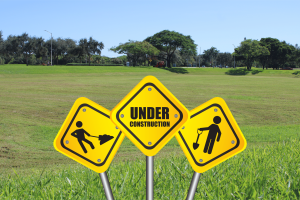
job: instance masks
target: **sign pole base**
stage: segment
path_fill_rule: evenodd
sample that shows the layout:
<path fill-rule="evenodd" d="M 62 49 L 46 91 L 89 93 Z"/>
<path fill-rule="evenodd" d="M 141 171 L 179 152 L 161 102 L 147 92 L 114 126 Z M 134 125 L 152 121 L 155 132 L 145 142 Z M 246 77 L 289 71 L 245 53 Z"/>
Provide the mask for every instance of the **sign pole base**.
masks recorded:
<path fill-rule="evenodd" d="M 104 173 L 99 173 L 99 175 L 101 179 L 104 191 L 105 191 L 106 199 L 109 200 L 114 200 L 114 199 L 111 189 L 110 185 L 106 172 L 102 172 Z"/>
<path fill-rule="evenodd" d="M 153 192 L 153 180 L 154 164 L 154 156 L 146 156 L 146 200 L 152 200 L 154 199 Z"/>
<path fill-rule="evenodd" d="M 194 172 L 193 176 L 189 189 L 188 194 L 186 200 L 193 200 L 194 198 L 195 193 L 196 191 L 200 176 L 201 176 L 201 173 Z"/>

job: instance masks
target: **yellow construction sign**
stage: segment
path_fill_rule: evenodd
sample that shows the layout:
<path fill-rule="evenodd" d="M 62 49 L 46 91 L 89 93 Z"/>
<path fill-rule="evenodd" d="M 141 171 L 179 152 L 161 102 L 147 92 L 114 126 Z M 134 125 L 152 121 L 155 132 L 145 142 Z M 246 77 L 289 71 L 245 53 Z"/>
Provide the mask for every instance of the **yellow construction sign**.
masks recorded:
<path fill-rule="evenodd" d="M 161 82 L 153 76 L 147 76 L 136 86 L 124 98 L 111 112 L 111 119 L 132 142 L 147 156 L 154 156 L 178 131 L 189 118 L 189 112 Z"/>
<path fill-rule="evenodd" d="M 86 98 L 82 97 L 76 100 L 60 130 L 54 141 L 54 146 L 56 150 L 82 164 L 98 173 L 101 173 L 106 171 L 123 140 L 125 136 L 110 120 L 110 111 L 90 100 Z"/>
<path fill-rule="evenodd" d="M 223 99 L 217 97 L 212 99 L 209 101 L 190 111 L 190 119 L 180 130 L 176 135 L 177 139 L 187 158 L 195 172 L 202 173 L 244 150 L 246 147 L 246 141 L 241 131 L 233 117 L 228 107 Z"/>

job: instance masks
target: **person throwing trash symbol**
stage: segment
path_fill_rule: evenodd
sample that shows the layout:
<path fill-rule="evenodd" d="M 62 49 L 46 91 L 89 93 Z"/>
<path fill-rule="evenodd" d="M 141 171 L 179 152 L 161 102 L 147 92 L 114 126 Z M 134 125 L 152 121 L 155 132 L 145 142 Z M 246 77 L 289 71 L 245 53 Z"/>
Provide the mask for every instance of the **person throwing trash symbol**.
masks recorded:
<path fill-rule="evenodd" d="M 219 116 L 215 116 L 213 119 L 213 122 L 216 124 L 212 124 L 208 127 L 202 128 L 197 129 L 201 131 L 209 130 L 208 136 L 206 142 L 204 150 L 204 154 L 205 153 L 211 154 L 213 149 L 216 138 L 217 134 L 218 135 L 217 140 L 218 143 L 220 141 L 221 133 L 221 132 L 218 125 L 221 121 L 221 118 Z"/>
<path fill-rule="evenodd" d="M 92 136 L 89 133 L 82 128 L 81 128 L 82 126 L 83 125 L 81 121 L 77 121 L 76 124 L 77 127 L 81 129 L 78 129 L 71 133 L 71 135 L 77 138 L 80 145 L 84 152 L 85 153 L 87 153 L 87 151 L 82 141 L 83 141 L 90 145 L 93 150 L 95 148 L 92 142 L 91 142 L 85 138 L 85 133 L 88 136 Z"/>

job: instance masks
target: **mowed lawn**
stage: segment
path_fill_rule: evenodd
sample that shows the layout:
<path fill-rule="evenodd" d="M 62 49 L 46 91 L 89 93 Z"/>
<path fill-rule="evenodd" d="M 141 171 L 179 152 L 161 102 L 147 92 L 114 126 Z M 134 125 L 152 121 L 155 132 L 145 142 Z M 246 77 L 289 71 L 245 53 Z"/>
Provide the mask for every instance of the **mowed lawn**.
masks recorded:
<path fill-rule="evenodd" d="M 47 66 L 5 65 L 0 67 L 0 155 L 0 169 L 23 168 L 45 166 L 50 167 L 57 164 L 75 163 L 71 160 L 66 158 L 55 150 L 52 143 L 59 129 L 66 117 L 75 100 L 80 97 L 86 97 L 93 101 L 110 110 L 143 78 L 148 75 L 154 75 L 190 110 L 215 97 L 221 97 L 226 101 L 237 122 L 241 128 L 250 146 L 256 143 L 272 142 L 282 140 L 290 134 L 296 134 L 295 130 L 299 130 L 300 114 L 300 79 L 293 75 L 291 71 L 279 71 L 269 70 L 265 73 L 243 76 L 236 76 L 224 75 L 227 69 L 211 68 L 189 68 L 175 69 L 178 73 L 151 67 L 142 68 L 138 67 L 76 66 Z M 129 141 L 125 140 L 121 147 L 115 160 L 136 158 L 136 156 L 143 156 L 139 150 Z M 182 152 L 177 142 L 174 138 L 157 156 L 163 156 L 172 150 Z M 264 134 L 259 133 L 263 130 Z"/>
<path fill-rule="evenodd" d="M 265 147 L 271 148 L 279 142 L 287 141 L 294 145 L 294 150 L 298 147 L 300 132 L 300 80 L 299 75 L 293 75 L 293 71 L 266 70 L 255 75 L 249 74 L 245 76 L 236 76 L 224 75 L 228 69 L 210 68 L 183 68 L 161 69 L 149 67 L 118 67 L 96 66 L 37 66 L 15 65 L 0 65 L 0 171 L 3 176 L 16 172 L 21 176 L 27 176 L 37 170 L 44 169 L 57 172 L 68 167 L 83 169 L 79 164 L 57 152 L 53 146 L 53 141 L 60 127 L 64 121 L 75 100 L 80 97 L 86 97 L 93 101 L 110 110 L 143 78 L 148 75 L 154 75 L 190 110 L 215 97 L 220 97 L 225 100 L 246 138 L 248 145 L 246 152 L 237 158 L 242 159 L 249 154 L 255 159 L 255 150 L 259 151 L 261 156 L 270 156 L 269 152 L 264 151 Z M 131 168 L 144 164 L 145 157 L 126 137 L 111 165 L 113 171 L 117 168 Z M 159 164 L 175 159 L 180 163 L 178 170 L 187 170 L 192 177 L 192 172 L 177 141 L 173 138 L 155 157 Z M 190 180 L 184 177 L 184 185 L 179 185 L 177 189 L 182 188 L 181 194 L 175 193 L 161 194 L 166 196 L 178 195 L 184 197 Z M 123 174 L 125 180 L 113 189 L 119 191 L 121 186 L 127 184 L 125 174 Z M 66 193 L 62 197 L 80 197 L 80 194 Z M 232 157 L 232 161 L 226 161 L 222 166 L 227 168 L 227 164 L 235 162 Z M 285 149 L 285 154 L 289 156 L 288 149 Z M 139 181 L 138 176 L 131 180 Z M 136 170 L 140 175 L 145 172 Z M 167 175 L 161 172 L 161 178 Z M 178 172 L 179 177 L 186 176 Z M 213 169 L 206 173 L 213 174 Z M 300 161 L 297 156 L 295 163 Z M 172 177 L 177 177 L 175 171 Z M 51 195 L 44 197 L 51 199 Z M 241 168 L 236 168 L 237 172 Z M 99 192 L 103 193 L 99 187 Z M 63 176 L 64 181 L 67 179 Z"/>

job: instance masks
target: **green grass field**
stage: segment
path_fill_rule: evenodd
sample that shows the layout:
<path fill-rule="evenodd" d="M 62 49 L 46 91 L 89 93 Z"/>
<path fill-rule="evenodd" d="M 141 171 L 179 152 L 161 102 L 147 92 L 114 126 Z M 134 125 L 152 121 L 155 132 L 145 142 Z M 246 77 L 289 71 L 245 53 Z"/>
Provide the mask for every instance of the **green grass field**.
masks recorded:
<path fill-rule="evenodd" d="M 228 69 L 210 68 L 185 68 L 159 69 L 148 67 L 70 66 L 46 66 L 0 65 L 0 171 L 2 180 L 0 184 L 0 199 L 105 199 L 100 179 L 95 173 L 57 152 L 52 143 L 59 129 L 76 99 L 80 97 L 86 97 L 108 109 L 112 109 L 141 79 L 148 75 L 154 75 L 190 110 L 217 96 L 225 100 L 246 138 L 248 145 L 245 151 L 204 173 L 200 180 L 195 199 L 299 199 L 300 160 L 299 156 L 300 116 L 300 77 L 289 70 L 265 70 L 254 75 L 237 76 L 225 75 Z M 193 172 L 174 137 L 155 157 L 155 182 L 154 187 L 155 199 L 185 199 Z M 145 199 L 145 157 L 126 137 L 108 171 L 112 189 L 116 199 Z"/>

